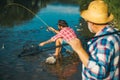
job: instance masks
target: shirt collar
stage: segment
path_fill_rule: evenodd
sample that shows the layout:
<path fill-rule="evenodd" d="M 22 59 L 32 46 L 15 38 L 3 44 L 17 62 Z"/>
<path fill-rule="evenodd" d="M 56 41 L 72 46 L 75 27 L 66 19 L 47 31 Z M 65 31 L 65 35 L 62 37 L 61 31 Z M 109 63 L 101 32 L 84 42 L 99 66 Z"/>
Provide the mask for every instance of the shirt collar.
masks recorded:
<path fill-rule="evenodd" d="M 109 31 L 110 26 L 109 25 L 105 25 L 107 26 L 100 31 L 95 34 L 95 36 L 97 36 L 105 34 Z"/>

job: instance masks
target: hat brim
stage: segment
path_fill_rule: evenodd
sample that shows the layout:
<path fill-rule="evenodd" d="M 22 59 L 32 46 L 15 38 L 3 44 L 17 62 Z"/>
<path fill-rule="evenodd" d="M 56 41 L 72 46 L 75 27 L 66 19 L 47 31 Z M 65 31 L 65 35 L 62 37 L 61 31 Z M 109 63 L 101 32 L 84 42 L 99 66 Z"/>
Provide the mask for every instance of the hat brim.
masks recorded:
<path fill-rule="evenodd" d="M 81 17 L 84 18 L 86 20 L 97 24 L 105 24 L 105 23 L 108 23 L 111 22 L 113 19 L 114 18 L 113 14 L 110 14 L 110 16 L 107 17 L 107 18 L 103 18 L 103 19 L 99 17 L 97 17 L 97 15 L 94 15 L 94 12 L 91 13 L 89 10 L 85 10 L 81 12 Z M 92 14 L 93 13 L 93 14 Z"/>

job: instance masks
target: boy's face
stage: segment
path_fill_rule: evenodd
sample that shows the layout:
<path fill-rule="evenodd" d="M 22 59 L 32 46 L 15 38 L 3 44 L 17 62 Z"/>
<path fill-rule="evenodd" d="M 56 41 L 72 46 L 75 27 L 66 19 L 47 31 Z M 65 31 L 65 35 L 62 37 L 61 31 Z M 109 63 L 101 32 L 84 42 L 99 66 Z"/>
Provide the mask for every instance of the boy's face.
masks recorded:
<path fill-rule="evenodd" d="M 59 25 L 58 24 L 58 29 L 61 30 L 63 28 Z"/>

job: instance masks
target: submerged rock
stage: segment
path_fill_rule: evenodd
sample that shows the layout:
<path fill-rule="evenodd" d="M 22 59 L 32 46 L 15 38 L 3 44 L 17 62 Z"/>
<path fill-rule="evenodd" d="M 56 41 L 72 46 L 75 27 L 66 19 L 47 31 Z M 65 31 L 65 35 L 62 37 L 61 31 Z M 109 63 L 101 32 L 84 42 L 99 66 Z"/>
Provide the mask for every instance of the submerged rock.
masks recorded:
<path fill-rule="evenodd" d="M 45 62 L 49 64 L 55 64 L 56 62 L 56 58 L 53 56 L 51 56 L 47 58 Z"/>

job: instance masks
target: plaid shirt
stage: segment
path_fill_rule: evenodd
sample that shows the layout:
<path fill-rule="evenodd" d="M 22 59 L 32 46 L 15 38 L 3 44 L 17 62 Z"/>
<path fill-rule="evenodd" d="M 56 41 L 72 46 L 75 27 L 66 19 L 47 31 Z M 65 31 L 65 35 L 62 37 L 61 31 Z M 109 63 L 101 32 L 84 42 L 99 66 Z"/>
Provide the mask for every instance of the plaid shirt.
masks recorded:
<path fill-rule="evenodd" d="M 83 70 L 82 74 L 83 80 L 119 80 L 119 66 L 120 50 L 120 35 L 116 34 L 114 34 L 112 35 L 106 36 L 94 39 L 91 39 L 88 43 L 88 52 L 90 56 L 89 61 L 87 67 L 84 67 L 83 65 Z M 112 28 L 108 26 L 106 26 L 102 31 L 96 34 L 96 36 L 98 35 L 109 34 L 107 33 L 112 32 L 117 31 Z"/>
<path fill-rule="evenodd" d="M 54 40 L 54 41 L 59 38 L 63 38 L 65 41 L 70 41 L 72 39 L 77 37 L 74 31 L 72 31 L 74 30 L 69 27 L 65 27 L 61 30 L 60 31 L 60 32 L 51 38 Z"/>

